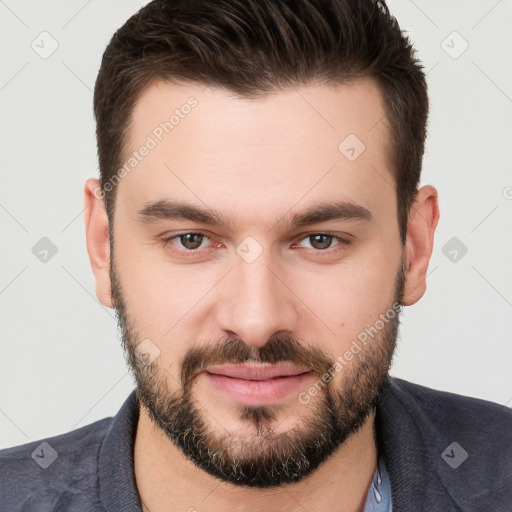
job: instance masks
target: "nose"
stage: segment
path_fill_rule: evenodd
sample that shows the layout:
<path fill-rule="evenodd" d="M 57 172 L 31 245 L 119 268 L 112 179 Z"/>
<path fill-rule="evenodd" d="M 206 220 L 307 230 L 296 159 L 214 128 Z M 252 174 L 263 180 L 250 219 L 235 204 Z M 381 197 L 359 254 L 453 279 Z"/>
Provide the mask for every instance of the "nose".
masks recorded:
<path fill-rule="evenodd" d="M 266 251 L 255 261 L 248 263 L 238 256 L 234 268 L 227 277 L 228 281 L 216 309 L 218 327 L 231 336 L 238 337 L 248 345 L 259 348 L 266 344 L 272 335 L 294 332 L 297 328 L 300 317 L 298 309 L 299 300 L 290 287 L 289 280 L 283 271 L 271 261 L 271 256 Z"/>

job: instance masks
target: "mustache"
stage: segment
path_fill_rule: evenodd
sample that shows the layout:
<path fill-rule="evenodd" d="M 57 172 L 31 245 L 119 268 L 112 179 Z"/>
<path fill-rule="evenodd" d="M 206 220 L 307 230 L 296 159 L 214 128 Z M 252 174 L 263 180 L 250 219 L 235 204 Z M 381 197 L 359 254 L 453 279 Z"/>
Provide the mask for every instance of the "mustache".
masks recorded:
<path fill-rule="evenodd" d="M 256 362 L 274 364 L 286 362 L 309 367 L 311 371 L 319 375 L 324 374 L 335 362 L 333 357 L 323 350 L 310 344 L 301 343 L 291 336 L 276 335 L 271 337 L 262 347 L 251 347 L 238 338 L 228 338 L 215 345 L 203 345 L 192 347 L 186 352 L 181 365 L 181 379 L 184 390 L 189 390 L 193 382 L 205 368 L 211 365 L 230 364 L 243 364 L 249 362 Z"/>

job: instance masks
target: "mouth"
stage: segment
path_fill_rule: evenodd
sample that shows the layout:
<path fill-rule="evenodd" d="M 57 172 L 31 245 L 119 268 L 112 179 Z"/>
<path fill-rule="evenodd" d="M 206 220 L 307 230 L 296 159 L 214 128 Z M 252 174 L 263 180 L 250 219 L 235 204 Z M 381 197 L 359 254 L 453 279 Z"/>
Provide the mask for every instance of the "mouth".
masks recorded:
<path fill-rule="evenodd" d="M 291 377 L 311 372 L 309 368 L 299 367 L 290 364 L 272 365 L 252 365 L 244 364 L 242 365 L 223 365 L 211 366 L 207 368 L 206 372 L 213 375 L 217 375 L 239 379 L 254 381 L 260 381 L 283 377 Z"/>
<path fill-rule="evenodd" d="M 312 371 L 308 368 L 300 367 L 290 364 L 268 365 L 256 364 L 245 364 L 241 365 L 220 365 L 207 367 L 204 373 L 215 389 L 240 405 L 262 405 L 274 403 L 285 398 L 295 391 L 304 380 L 313 375 Z"/>

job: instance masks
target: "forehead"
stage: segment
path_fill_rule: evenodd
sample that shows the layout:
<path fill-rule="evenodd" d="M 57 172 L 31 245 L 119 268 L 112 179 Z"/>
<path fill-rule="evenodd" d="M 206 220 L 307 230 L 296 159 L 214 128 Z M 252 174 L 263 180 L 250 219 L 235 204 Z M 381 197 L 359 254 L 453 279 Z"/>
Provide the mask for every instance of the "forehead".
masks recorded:
<path fill-rule="evenodd" d="M 118 199 L 132 209 L 141 207 L 151 201 L 169 198 L 181 198 L 235 215 L 244 214 L 253 220 L 265 214 L 278 217 L 291 207 L 317 203 L 319 199 L 355 201 L 377 213 L 395 200 L 394 181 L 388 159 L 389 151 L 388 129 L 385 122 L 385 107 L 380 89 L 371 79 L 333 86 L 321 85 L 282 90 L 257 99 L 240 98 L 231 92 L 198 84 L 168 84 L 160 81 L 152 84 L 141 93 L 134 107 L 125 148 L 125 176 L 118 184 Z"/>

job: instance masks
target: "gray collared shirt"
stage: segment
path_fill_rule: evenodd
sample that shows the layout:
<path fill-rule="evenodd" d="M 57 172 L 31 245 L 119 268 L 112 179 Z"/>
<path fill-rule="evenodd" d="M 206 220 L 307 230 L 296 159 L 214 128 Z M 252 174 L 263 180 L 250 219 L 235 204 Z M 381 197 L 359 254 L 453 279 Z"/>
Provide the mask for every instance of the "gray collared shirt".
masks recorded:
<path fill-rule="evenodd" d="M 385 462 L 374 475 L 367 494 L 366 512 L 387 511 L 386 500 L 391 497 L 389 485 L 392 491 L 393 512 L 458 512 L 505 511 L 512 501 L 512 410 L 494 403 L 435 390 L 389 376 L 377 407 L 375 430 L 379 453 Z M 138 419 L 138 404 L 133 391 L 114 418 L 106 418 L 64 434 L 0 450 L 0 512 L 142 512 L 134 474 L 133 449 Z"/>

